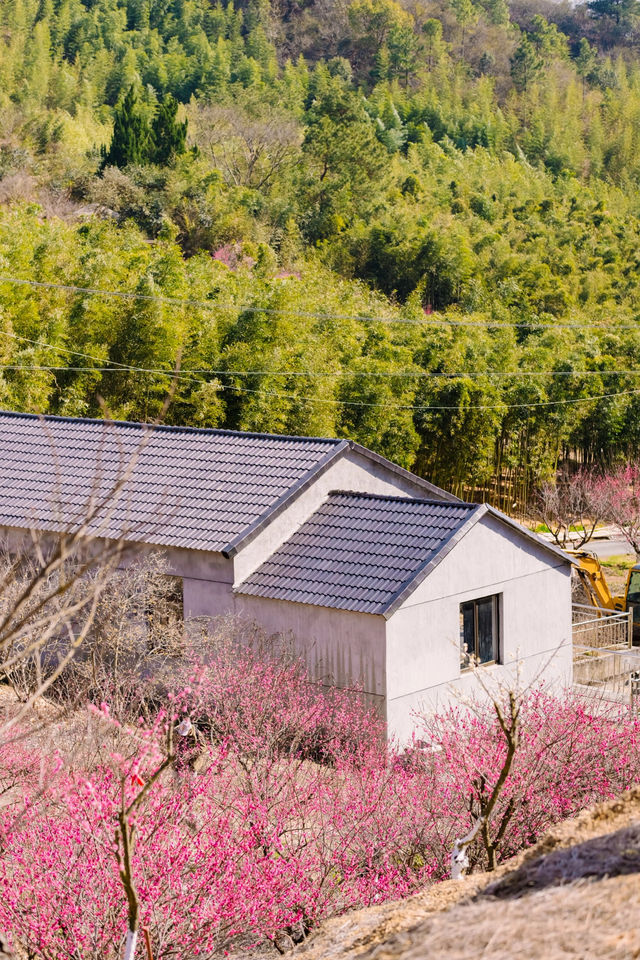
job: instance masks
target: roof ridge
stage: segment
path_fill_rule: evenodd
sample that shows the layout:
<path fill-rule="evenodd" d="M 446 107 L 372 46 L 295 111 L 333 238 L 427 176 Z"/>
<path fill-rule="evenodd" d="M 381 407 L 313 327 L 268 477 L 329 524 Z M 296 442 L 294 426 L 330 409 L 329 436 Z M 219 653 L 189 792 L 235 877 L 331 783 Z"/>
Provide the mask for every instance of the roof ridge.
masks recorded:
<path fill-rule="evenodd" d="M 423 498 L 413 497 L 409 495 L 377 494 L 357 491 L 343 490 L 329 490 L 328 497 L 337 496 L 347 496 L 356 499 L 361 499 L 404 502 L 414 504 L 418 504 L 471 509 L 479 508 L 482 504 L 463 501 L 447 501 L 442 499 L 432 498 Z"/>
<path fill-rule="evenodd" d="M 121 427 L 142 429 L 146 427 L 150 427 L 157 431 L 206 435 L 240 436 L 256 439 L 269 439 L 287 441 L 314 442 L 325 443 L 329 445 L 335 445 L 345 442 L 344 438 L 302 436 L 226 429 L 222 428 L 197 427 L 168 424 L 161 424 L 99 418 L 77 417 L 48 414 L 30 413 L 0 409 L 0 418 L 24 418 L 28 419 L 91 425 L 109 425 Z"/>

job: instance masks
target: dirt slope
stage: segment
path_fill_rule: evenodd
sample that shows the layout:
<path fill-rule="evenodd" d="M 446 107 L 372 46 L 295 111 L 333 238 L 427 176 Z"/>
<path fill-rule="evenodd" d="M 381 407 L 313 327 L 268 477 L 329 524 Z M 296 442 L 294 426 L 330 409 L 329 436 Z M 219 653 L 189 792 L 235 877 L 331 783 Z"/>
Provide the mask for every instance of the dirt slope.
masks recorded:
<path fill-rule="evenodd" d="M 327 922 L 297 953 L 306 960 L 446 960 L 563 960 L 568 957 L 583 960 L 632 960 L 640 957 L 640 787 L 614 801 L 597 806 L 556 827 L 539 843 L 492 874 L 480 874 L 456 883 L 448 880 L 406 901 L 360 911 Z"/>

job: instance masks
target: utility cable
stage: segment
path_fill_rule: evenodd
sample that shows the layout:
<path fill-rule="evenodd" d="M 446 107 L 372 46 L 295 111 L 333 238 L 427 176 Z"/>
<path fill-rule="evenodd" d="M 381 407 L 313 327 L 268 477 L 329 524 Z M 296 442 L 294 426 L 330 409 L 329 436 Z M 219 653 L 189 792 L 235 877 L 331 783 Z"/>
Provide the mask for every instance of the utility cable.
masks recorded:
<path fill-rule="evenodd" d="M 604 370 L 526 370 L 504 371 L 490 370 L 435 372 L 421 370 L 379 371 L 357 370 L 323 371 L 277 370 L 266 368 L 249 370 L 204 368 L 190 368 L 183 373 L 222 376 L 264 376 L 320 378 L 360 377 L 422 379 L 444 379 L 498 377 L 502 378 L 517 377 L 573 377 L 596 376 L 640 376 L 640 369 Z M 173 368 L 151 368 L 131 365 L 30 338 L 6 331 L 0 331 L 0 335 L 58 352 L 111 364 L 110 367 L 51 366 L 41 365 L 5 366 L 4 369 L 58 370 L 106 372 L 114 370 L 159 374 L 174 375 Z"/>
<path fill-rule="evenodd" d="M 196 380 L 195 374 L 215 376 L 232 376 L 297 377 L 312 379 L 351 378 L 369 377 L 387 379 L 385 378 L 446 380 L 491 378 L 550 377 L 627 376 L 640 376 L 640 370 L 620 370 L 604 371 L 594 370 L 562 371 L 464 371 L 447 373 L 423 371 L 410 372 L 404 371 L 395 372 L 385 371 L 353 371 L 349 370 L 328 372 L 259 369 L 253 370 L 220 369 L 210 368 L 183 368 L 176 373 L 175 368 L 150 368 L 120 364 L 112 367 L 92 366 L 33 364 L 19 364 L 0 364 L 0 370 L 18 371 L 23 370 L 38 371 L 120 373 L 132 372 L 171 377 L 176 376 Z M 197 382 L 209 382 L 199 378 Z"/>
<path fill-rule="evenodd" d="M 399 317 L 385 317 L 365 315 L 353 315 L 293 310 L 244 304 L 230 303 L 147 294 L 33 280 L 0 275 L 0 282 L 58 291 L 149 302 L 155 302 L 167 305 L 199 307 L 210 310 L 224 310 L 322 320 L 343 320 L 380 323 L 397 323 L 422 327 L 465 327 L 519 329 L 533 330 L 542 329 L 570 329 L 583 330 L 592 329 L 614 332 L 621 330 L 632 330 L 640 332 L 640 324 L 562 322 L 471 320 L 443 318 L 416 320 Z"/>
<path fill-rule="evenodd" d="M 460 410 L 461 405 L 415 405 L 346 400 L 341 398 L 303 397 L 296 394 L 255 389 L 228 384 L 220 384 L 215 387 L 221 391 L 233 390 L 245 394 L 255 394 L 283 399 L 288 399 L 305 402 L 333 404 L 343 406 L 368 407 L 419 411 L 434 410 Z M 580 403 L 632 395 L 640 393 L 640 388 L 587 397 L 513 404 L 471 405 L 462 408 L 469 410 L 482 410 L 530 408 L 553 406 Z M 110 368 L 0 365 L 0 372 L 5 371 L 38 370 L 45 371 L 124 372 L 119 369 Z M 130 368 L 135 372 L 154 374 L 179 379 L 186 379 L 199 384 L 211 383 L 179 372 L 162 371 L 139 368 Z"/>
<path fill-rule="evenodd" d="M 251 393 L 274 397 L 281 399 L 292 399 L 299 401 L 334 404 L 344 406 L 371 407 L 401 410 L 421 411 L 500 410 L 547 407 L 596 401 L 624 396 L 640 394 L 640 388 L 588 397 L 527 403 L 460 406 L 462 405 L 429 405 L 391 404 L 372 402 L 343 400 L 338 398 L 318 398 L 300 397 L 294 394 L 286 394 L 226 385 L 222 389 L 230 389 L 239 391 L 243 393 Z"/>

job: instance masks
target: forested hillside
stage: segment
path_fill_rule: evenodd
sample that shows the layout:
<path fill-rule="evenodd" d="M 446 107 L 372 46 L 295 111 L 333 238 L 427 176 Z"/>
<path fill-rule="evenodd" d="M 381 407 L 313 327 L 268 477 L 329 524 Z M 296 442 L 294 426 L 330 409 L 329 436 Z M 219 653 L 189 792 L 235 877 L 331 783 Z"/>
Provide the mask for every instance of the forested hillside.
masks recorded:
<path fill-rule="evenodd" d="M 167 418 L 177 423 L 296 433 L 347 434 L 468 497 L 484 489 L 507 507 L 569 454 L 600 463 L 627 453 L 640 442 L 640 225 L 640 4 L 635 0 L 595 0 L 578 6 L 535 0 L 341 0 L 262 0 L 223 4 L 205 0 L 3 0 L 0 14 L 0 406 L 76 415 L 99 415 L 99 395 L 113 416 L 134 419 L 156 416 L 179 362 L 176 395 Z"/>

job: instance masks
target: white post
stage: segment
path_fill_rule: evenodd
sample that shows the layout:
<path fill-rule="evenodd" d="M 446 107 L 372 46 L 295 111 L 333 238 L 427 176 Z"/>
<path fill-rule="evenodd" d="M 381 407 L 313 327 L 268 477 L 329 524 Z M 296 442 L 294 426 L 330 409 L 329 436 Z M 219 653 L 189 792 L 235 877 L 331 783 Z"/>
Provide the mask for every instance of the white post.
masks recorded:
<path fill-rule="evenodd" d="M 467 849 L 484 823 L 484 817 L 480 817 L 476 822 L 473 828 L 465 837 L 456 839 L 451 856 L 451 879 L 456 880 L 461 880 L 464 875 L 464 871 L 468 868 L 469 864 L 467 853 Z"/>
<path fill-rule="evenodd" d="M 123 960 L 134 960 L 138 935 L 138 931 L 128 929 L 125 943 L 125 947 L 123 956 Z"/>

